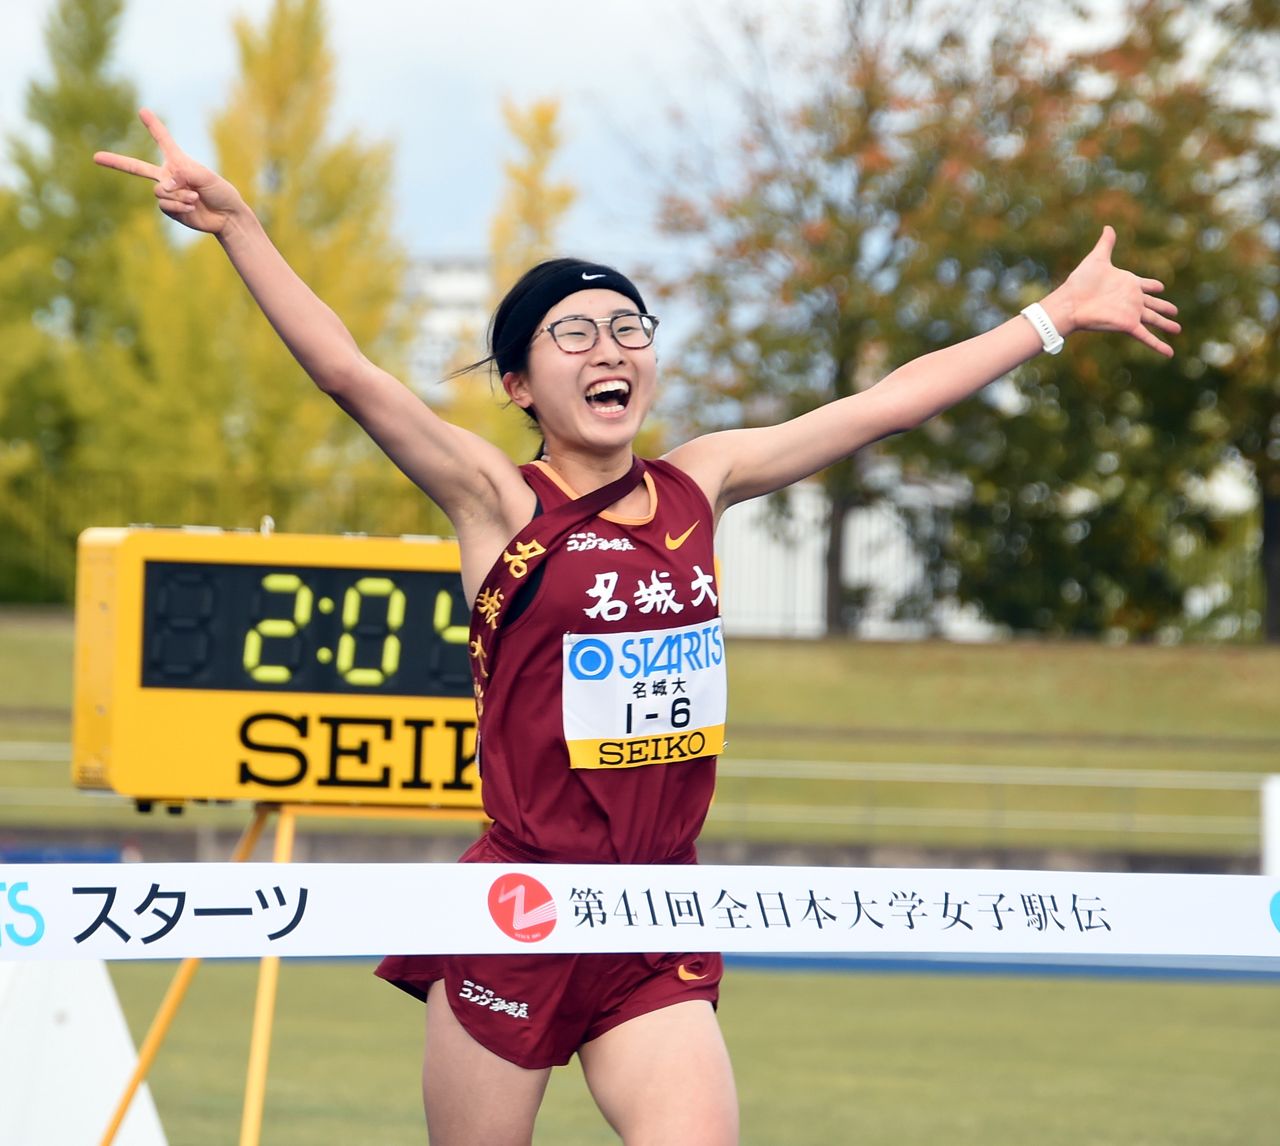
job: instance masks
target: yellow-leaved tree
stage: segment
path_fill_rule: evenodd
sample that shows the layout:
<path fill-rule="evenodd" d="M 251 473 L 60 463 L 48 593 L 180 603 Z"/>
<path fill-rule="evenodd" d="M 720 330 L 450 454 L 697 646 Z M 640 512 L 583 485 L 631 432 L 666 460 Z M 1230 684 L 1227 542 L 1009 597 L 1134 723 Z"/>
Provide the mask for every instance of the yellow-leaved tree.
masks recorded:
<path fill-rule="evenodd" d="M 523 111 L 506 98 L 502 105 L 503 120 L 521 152 L 518 158 L 504 162 L 505 185 L 502 198 L 490 227 L 489 241 L 495 304 L 531 265 L 556 254 L 557 231 L 565 215 L 577 198 L 577 192 L 569 183 L 553 181 L 550 170 L 563 140 L 559 122 L 559 100 L 547 99 L 536 101 Z"/>
<path fill-rule="evenodd" d="M 557 254 L 557 230 L 578 194 L 570 184 L 553 180 L 551 170 L 562 140 L 558 100 L 544 99 L 523 110 L 507 99 L 502 104 L 503 119 L 518 149 L 517 157 L 504 162 L 504 191 L 490 228 L 489 243 L 492 289 L 490 312 L 523 272 L 536 263 Z M 447 417 L 501 447 L 514 460 L 527 461 L 537 442 L 536 431 L 521 412 L 507 402 L 496 377 L 476 372 L 454 378 L 447 402 Z M 480 356 L 469 352 L 467 346 L 478 350 L 484 333 L 479 331 L 464 341 L 455 369 Z"/>
<path fill-rule="evenodd" d="M 263 27 L 255 28 L 243 17 L 235 25 L 242 72 L 227 107 L 212 125 L 220 171 L 248 195 L 276 245 L 303 279 L 342 316 L 360 347 L 395 373 L 401 372 L 412 331 L 400 310 L 407 260 L 391 229 L 391 149 L 385 144 L 364 144 L 351 133 L 332 139 L 333 62 L 321 0 L 276 0 Z M 218 315 L 226 369 L 237 385 L 228 416 L 225 465 L 268 494 L 273 512 L 289 528 L 304 528 L 331 513 L 334 496 L 390 472 L 358 429 L 306 380 L 212 243 L 201 245 L 197 257 L 217 263 L 223 300 Z M 391 521 L 376 498 L 353 525 L 383 531 L 413 523 Z M 413 518 L 425 507 L 425 500 L 404 482 L 405 511 Z"/>
<path fill-rule="evenodd" d="M 57 0 L 44 23 L 47 60 L 25 90 L 25 131 L 5 137 L 6 175 L 13 187 L 0 188 L 0 461 L 0 600 L 59 600 L 69 596 L 74 574 L 74 541 L 85 503 L 102 490 L 100 476 L 86 472 L 85 443 L 94 431 L 78 410 L 86 364 L 97 360 L 99 347 L 110 346 L 127 356 L 132 337 L 130 312 L 119 297 L 115 264 L 120 233 L 153 209 L 121 181 L 106 187 L 88 158 L 94 149 L 133 150 L 146 135 L 130 114 L 136 102 L 132 86 L 113 68 L 114 44 L 124 0 Z M 110 384 L 101 374 L 90 372 L 90 385 Z"/>
<path fill-rule="evenodd" d="M 311 384 L 259 311 L 215 241 L 204 237 L 169 251 L 170 242 L 139 227 L 120 251 L 121 281 L 137 300 L 138 340 L 148 374 L 127 397 L 116 389 L 117 410 L 99 444 L 103 455 L 130 456 L 176 486 L 217 525 L 253 524 L 265 513 L 289 531 L 355 529 L 371 532 L 420 532 L 440 527 L 438 511 L 382 458 L 355 424 Z M 364 351 L 395 373 L 403 372 L 414 320 L 403 304 L 407 259 L 391 228 L 391 151 L 387 144 L 362 142 L 351 133 L 335 139 L 331 124 L 335 71 L 322 0 L 275 0 L 261 27 L 239 17 L 234 27 L 241 69 L 226 106 L 212 124 L 213 166 L 240 189 L 285 257 L 309 285 L 341 316 Z"/>

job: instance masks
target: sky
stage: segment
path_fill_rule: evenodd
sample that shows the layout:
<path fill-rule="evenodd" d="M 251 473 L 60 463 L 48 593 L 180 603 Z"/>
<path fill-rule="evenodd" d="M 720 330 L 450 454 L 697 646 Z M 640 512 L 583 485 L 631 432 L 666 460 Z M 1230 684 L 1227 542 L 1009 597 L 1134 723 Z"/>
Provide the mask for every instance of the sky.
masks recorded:
<path fill-rule="evenodd" d="M 335 134 L 353 129 L 368 141 L 391 141 L 396 151 L 396 229 L 412 256 L 482 255 L 502 187 L 502 161 L 516 154 L 500 114 L 504 96 L 523 106 L 547 97 L 559 98 L 564 142 L 553 175 L 572 184 L 580 194 L 560 233 L 562 251 L 630 268 L 680 263 L 691 241 L 664 240 L 654 231 L 658 184 L 695 137 L 730 154 L 736 133 L 732 81 L 752 67 L 733 31 L 746 11 L 753 14 L 767 44 L 794 42 L 797 25 L 819 34 L 841 16 L 843 0 L 389 0 L 324 0 L 336 63 Z M 140 102 L 160 113 L 183 148 L 200 160 L 215 161 L 207 126 L 225 102 L 238 71 L 232 25 L 239 14 L 262 26 L 273 0 L 126 0 L 116 51 L 116 71 L 134 84 Z M 26 85 L 48 69 L 43 30 L 57 0 L 0 0 L 0 184 L 7 180 L 3 140 L 24 129 Z M 769 79 L 785 97 L 786 70 L 773 67 Z M 671 114 L 678 111 L 686 126 L 673 128 Z"/>
<path fill-rule="evenodd" d="M 655 172 L 666 169 L 681 144 L 667 113 L 677 106 L 696 131 L 717 139 L 731 135 L 732 114 L 723 78 L 726 23 L 742 0 L 595 0 L 325 0 L 338 72 L 334 127 L 395 144 L 397 229 L 413 255 L 484 254 L 488 225 L 500 196 L 502 159 L 514 154 L 500 114 L 504 95 L 521 105 L 546 97 L 560 98 L 564 144 L 554 175 L 576 186 L 580 197 L 561 234 L 564 250 L 627 266 L 662 260 L 653 228 Z M 140 101 L 162 115 L 181 146 L 200 160 L 214 160 L 206 128 L 224 102 L 237 71 L 232 23 L 238 13 L 261 25 L 272 0 L 127 0 L 117 47 L 117 71 L 135 84 Z M 42 34 L 56 0 L 0 0 L 0 137 L 23 129 L 26 84 L 48 68 Z M 839 0 L 814 0 L 818 11 L 835 12 Z"/>

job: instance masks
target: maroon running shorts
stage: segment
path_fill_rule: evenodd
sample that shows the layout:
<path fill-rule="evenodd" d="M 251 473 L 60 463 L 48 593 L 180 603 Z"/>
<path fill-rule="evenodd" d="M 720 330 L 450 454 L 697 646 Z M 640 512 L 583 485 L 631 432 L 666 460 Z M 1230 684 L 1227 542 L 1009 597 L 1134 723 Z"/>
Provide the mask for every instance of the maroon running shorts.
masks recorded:
<path fill-rule="evenodd" d="M 393 956 L 382 959 L 375 974 L 425 1002 L 430 984 L 442 978 L 451 1008 L 466 1031 L 480 1044 L 506 1060 L 529 1070 L 566 1064 L 579 1047 L 632 1018 L 690 999 L 705 999 L 717 1005 L 724 961 L 720 953 L 644 954 Z M 505 862 L 484 837 L 462 857 L 463 862 Z"/>

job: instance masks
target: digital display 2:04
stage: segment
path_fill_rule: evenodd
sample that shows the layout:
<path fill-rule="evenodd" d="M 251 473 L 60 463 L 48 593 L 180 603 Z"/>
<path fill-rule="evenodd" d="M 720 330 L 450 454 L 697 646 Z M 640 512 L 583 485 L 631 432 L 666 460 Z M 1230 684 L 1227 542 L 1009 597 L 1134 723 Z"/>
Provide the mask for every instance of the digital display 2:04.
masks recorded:
<path fill-rule="evenodd" d="M 337 567 L 317 567 L 150 561 L 144 567 L 142 687 L 278 692 L 351 693 L 428 696 L 469 696 L 472 690 L 467 654 L 469 616 L 457 572 Z"/>

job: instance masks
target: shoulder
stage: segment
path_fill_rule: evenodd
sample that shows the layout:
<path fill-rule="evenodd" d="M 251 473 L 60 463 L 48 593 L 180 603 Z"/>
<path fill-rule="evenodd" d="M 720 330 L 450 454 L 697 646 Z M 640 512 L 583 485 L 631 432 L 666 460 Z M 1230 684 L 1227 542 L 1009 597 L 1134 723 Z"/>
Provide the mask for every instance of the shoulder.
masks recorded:
<path fill-rule="evenodd" d="M 646 459 L 644 464 L 658 487 L 678 490 L 694 496 L 703 501 L 709 501 L 701 484 L 696 477 L 674 461 L 669 456 L 657 459 Z"/>
<path fill-rule="evenodd" d="M 695 485 L 711 508 L 717 520 L 727 505 L 723 496 L 730 470 L 731 452 L 730 448 L 732 430 L 698 437 L 676 447 L 652 464 L 662 466 Z"/>

